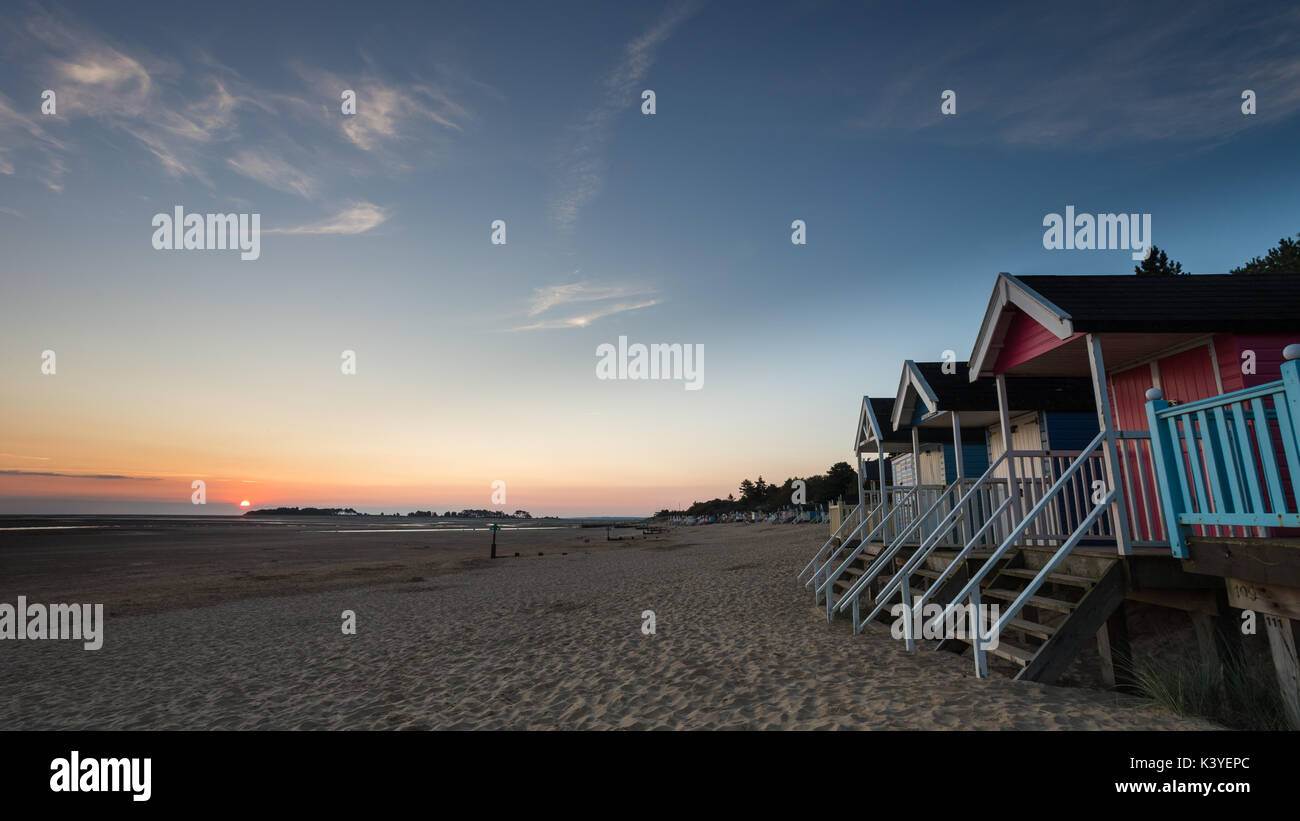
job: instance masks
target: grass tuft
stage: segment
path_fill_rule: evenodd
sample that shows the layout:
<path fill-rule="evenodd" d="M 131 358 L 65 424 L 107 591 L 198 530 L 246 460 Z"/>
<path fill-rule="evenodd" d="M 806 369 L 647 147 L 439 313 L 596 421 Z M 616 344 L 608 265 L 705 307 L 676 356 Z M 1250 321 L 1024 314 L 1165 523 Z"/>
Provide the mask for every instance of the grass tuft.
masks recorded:
<path fill-rule="evenodd" d="M 1288 718 L 1271 662 L 1264 653 L 1226 652 L 1222 665 L 1211 655 L 1203 652 L 1198 656 L 1145 660 L 1129 667 L 1138 694 L 1157 705 L 1180 715 L 1205 718 L 1231 728 L 1247 730 L 1295 730 Z"/>

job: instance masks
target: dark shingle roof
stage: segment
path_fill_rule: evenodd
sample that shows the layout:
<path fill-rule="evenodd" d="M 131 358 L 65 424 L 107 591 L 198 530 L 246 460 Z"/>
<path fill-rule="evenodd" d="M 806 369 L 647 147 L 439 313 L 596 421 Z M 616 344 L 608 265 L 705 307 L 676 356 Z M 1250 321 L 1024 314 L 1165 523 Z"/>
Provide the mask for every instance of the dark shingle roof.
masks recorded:
<path fill-rule="evenodd" d="M 1023 275 L 1015 278 L 1069 315 L 1075 332 L 1148 333 L 1181 332 L 1282 333 L 1300 329 L 1300 274 L 1234 275 L 1216 274 L 1161 277 L 1129 275 Z"/>
<path fill-rule="evenodd" d="M 935 394 L 940 410 L 972 411 L 997 410 L 998 404 L 995 383 L 991 380 L 970 381 L 968 362 L 957 362 L 953 373 L 944 373 L 944 362 L 918 362 L 914 363 Z"/>
<path fill-rule="evenodd" d="M 893 411 L 894 399 L 890 398 L 876 398 L 872 397 L 870 401 L 872 409 L 877 421 L 887 437 L 890 429 L 890 421 Z"/>
<path fill-rule="evenodd" d="M 1007 381 L 1008 404 L 1011 411 L 1083 411 L 1096 410 L 1091 381 L 1083 378 L 1010 377 Z M 916 365 L 937 396 L 940 410 L 973 411 L 994 411 L 998 409 L 995 380 L 989 378 L 969 382 L 968 362 L 957 363 L 956 373 L 943 373 L 941 362 L 917 362 Z"/>
<path fill-rule="evenodd" d="M 896 443 L 910 443 L 911 439 L 910 428 L 899 431 L 893 430 L 891 421 L 895 399 L 889 398 L 870 398 L 871 406 L 878 422 L 882 428 L 884 441 Z M 918 435 L 919 443 L 943 443 L 951 441 L 951 431 L 943 429 L 921 429 Z"/>

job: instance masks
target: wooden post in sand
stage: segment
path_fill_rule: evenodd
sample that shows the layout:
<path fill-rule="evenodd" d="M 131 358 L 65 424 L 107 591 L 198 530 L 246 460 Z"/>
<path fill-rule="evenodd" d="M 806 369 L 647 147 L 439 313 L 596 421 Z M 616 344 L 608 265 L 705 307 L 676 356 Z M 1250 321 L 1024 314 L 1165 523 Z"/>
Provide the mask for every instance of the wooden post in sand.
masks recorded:
<path fill-rule="evenodd" d="M 496 559 L 496 536 L 499 525 L 494 523 L 489 526 L 492 533 L 491 552 L 490 559 Z"/>

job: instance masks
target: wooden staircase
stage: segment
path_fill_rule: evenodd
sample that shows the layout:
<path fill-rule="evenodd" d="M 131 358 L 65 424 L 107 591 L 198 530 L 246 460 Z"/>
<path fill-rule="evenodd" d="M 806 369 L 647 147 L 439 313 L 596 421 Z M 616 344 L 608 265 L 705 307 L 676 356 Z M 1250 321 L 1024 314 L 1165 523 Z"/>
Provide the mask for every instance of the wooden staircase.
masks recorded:
<path fill-rule="evenodd" d="M 925 564 L 914 571 L 910 581 L 910 592 L 914 596 L 924 593 L 939 579 L 951 558 L 950 551 L 940 551 L 930 557 Z M 884 545 L 877 544 L 862 553 L 834 584 L 836 599 L 841 598 L 866 572 Z M 862 594 L 863 615 L 870 611 L 875 596 L 898 570 L 912 558 L 919 545 L 905 545 L 894 558 L 892 565 L 879 575 L 868 593 Z M 966 572 L 960 571 L 943 582 L 943 589 L 935 592 L 940 601 L 948 601 L 970 577 Z M 888 607 L 880 613 L 872 623 L 886 627 L 892 627 L 894 616 Z M 851 610 L 838 611 L 840 616 L 851 621 Z M 982 560 L 983 556 L 976 557 Z"/>
<path fill-rule="evenodd" d="M 1125 598 L 1124 567 L 1117 557 L 1071 554 L 1062 565 L 1045 577 L 1045 582 L 1016 617 L 1009 622 L 999 637 L 997 647 L 985 647 L 986 652 L 1018 666 L 1014 679 L 1051 683 L 1057 680 L 1089 639 L 1094 636 Z M 997 604 L 1003 613 L 1039 573 L 1055 552 L 1057 547 L 1021 546 L 1002 559 L 1000 567 L 993 569 L 981 584 L 980 599 L 985 604 Z M 939 642 L 938 649 L 961 653 L 971 644 L 965 639 L 950 638 Z"/>

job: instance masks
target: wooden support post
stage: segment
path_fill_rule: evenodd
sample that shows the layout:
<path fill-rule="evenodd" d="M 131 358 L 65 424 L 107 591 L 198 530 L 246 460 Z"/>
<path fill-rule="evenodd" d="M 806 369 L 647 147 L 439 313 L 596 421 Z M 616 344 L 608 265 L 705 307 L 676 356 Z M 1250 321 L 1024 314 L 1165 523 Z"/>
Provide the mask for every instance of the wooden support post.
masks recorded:
<path fill-rule="evenodd" d="M 1290 619 L 1269 614 L 1263 614 L 1280 690 L 1293 729 L 1300 728 L 1300 659 L 1298 659 L 1295 637 Z"/>
<path fill-rule="evenodd" d="M 885 475 L 886 465 L 882 442 L 877 438 L 878 468 L 878 477 L 881 494 L 881 502 L 880 506 L 882 521 L 886 521 L 889 516 L 891 508 L 891 501 L 888 494 L 892 483 L 887 484 Z M 888 542 L 890 538 L 890 527 L 887 523 L 882 530 L 882 540 Z"/>
<path fill-rule="evenodd" d="M 911 595 L 911 588 L 908 577 L 904 576 L 900 590 L 903 606 L 905 649 L 910 653 L 915 651 L 915 645 L 914 626 Z"/>
<path fill-rule="evenodd" d="M 1134 681 L 1132 667 L 1132 654 L 1128 631 L 1125 605 L 1121 603 L 1103 626 L 1097 632 L 1098 649 L 1101 660 L 1101 672 L 1103 681 L 1106 686 L 1119 689 L 1131 689 Z"/>
<path fill-rule="evenodd" d="M 995 379 L 999 408 L 999 419 L 1004 450 L 1007 454 L 1006 462 L 1008 481 L 1008 492 L 1012 502 L 1011 508 L 1013 520 L 1010 524 L 1009 530 L 1019 524 L 1023 516 L 1020 498 L 1020 490 L 1017 480 L 1016 462 L 1011 454 L 1012 448 L 1011 430 L 1005 376 L 999 373 Z"/>
<path fill-rule="evenodd" d="M 973 650 L 976 678 L 988 678 L 988 667 L 984 648 L 983 631 L 977 628 L 969 640 Z M 970 597 L 970 605 L 972 609 L 971 620 L 978 626 L 982 620 L 978 615 L 981 611 L 980 590 L 979 585 L 975 585 L 972 589 Z"/>
<path fill-rule="evenodd" d="M 1104 434 L 1103 452 L 1109 486 L 1107 490 L 1115 490 L 1111 508 L 1111 520 L 1114 527 L 1119 553 L 1123 555 L 1131 555 L 1130 532 L 1127 510 L 1127 500 L 1124 493 L 1116 442 L 1116 429 L 1110 404 L 1100 338 L 1090 333 L 1086 338 L 1099 423 Z"/>
<path fill-rule="evenodd" d="M 1202 659 L 1216 668 L 1216 677 L 1222 679 L 1225 664 L 1242 662 L 1243 657 L 1242 642 L 1239 624 L 1228 602 L 1226 589 L 1220 589 L 1215 596 L 1215 611 L 1213 615 L 1202 610 L 1188 611 L 1196 634 L 1198 646 Z"/>
<path fill-rule="evenodd" d="M 951 411 L 953 432 L 955 473 L 958 482 L 956 496 L 953 501 L 955 506 L 956 501 L 960 499 L 964 493 L 964 489 L 960 481 L 964 479 L 964 468 L 963 445 L 958 411 Z M 966 544 L 966 524 L 964 520 L 958 519 L 956 523 L 956 531 L 958 535 L 957 544 L 962 545 Z"/>
<path fill-rule="evenodd" d="M 919 517 L 925 508 L 922 501 L 921 494 L 921 467 L 919 459 L 919 432 L 918 428 L 914 426 L 911 431 L 912 439 L 912 447 L 913 463 L 912 467 L 913 475 L 913 485 L 916 489 L 913 497 L 916 515 Z"/>
<path fill-rule="evenodd" d="M 962 439 L 959 414 L 956 410 L 951 412 L 954 443 L 954 455 L 956 474 L 956 478 L 960 480 L 964 478 L 963 445 Z"/>
<path fill-rule="evenodd" d="M 865 513 L 867 506 L 867 481 L 865 471 L 865 463 L 860 448 L 857 452 L 858 482 L 858 503 L 859 519 L 850 528 L 855 527 Z"/>

